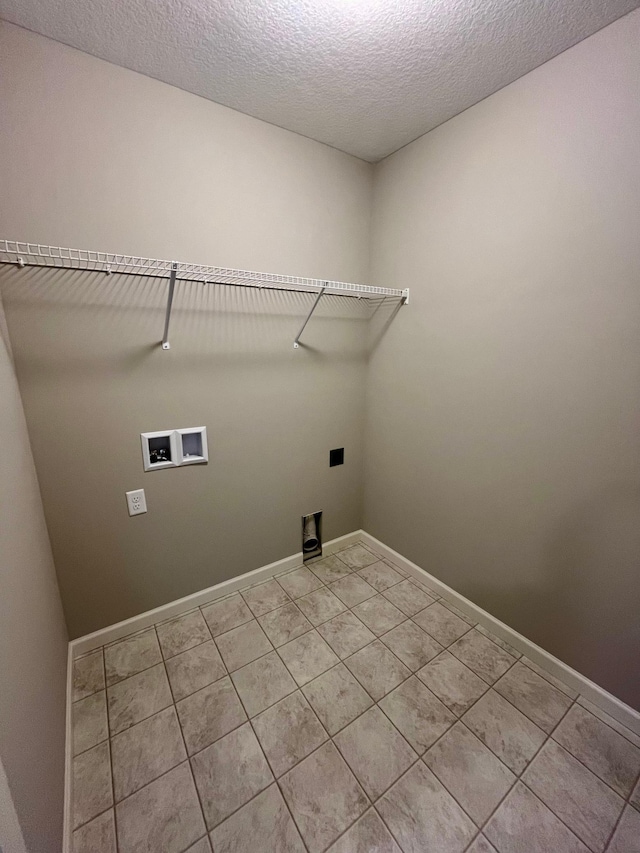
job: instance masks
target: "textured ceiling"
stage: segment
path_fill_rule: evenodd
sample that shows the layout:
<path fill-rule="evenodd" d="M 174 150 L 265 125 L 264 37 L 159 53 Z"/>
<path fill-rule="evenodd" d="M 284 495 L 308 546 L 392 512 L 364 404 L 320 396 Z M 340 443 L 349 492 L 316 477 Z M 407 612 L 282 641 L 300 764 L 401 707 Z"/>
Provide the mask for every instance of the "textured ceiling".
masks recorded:
<path fill-rule="evenodd" d="M 379 160 L 636 7 L 640 0 L 0 0 L 0 17 L 107 60 L 320 141 L 370 161 Z"/>

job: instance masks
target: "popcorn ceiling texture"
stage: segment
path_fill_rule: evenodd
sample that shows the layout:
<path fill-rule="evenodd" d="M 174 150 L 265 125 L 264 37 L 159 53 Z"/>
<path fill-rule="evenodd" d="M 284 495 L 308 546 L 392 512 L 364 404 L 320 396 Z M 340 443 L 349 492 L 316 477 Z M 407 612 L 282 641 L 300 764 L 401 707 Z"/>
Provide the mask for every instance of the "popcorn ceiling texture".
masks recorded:
<path fill-rule="evenodd" d="M 487 96 L 638 6 L 638 0 L 377 0 L 127 0 L 0 0 L 0 17 L 104 59 L 375 162 Z"/>

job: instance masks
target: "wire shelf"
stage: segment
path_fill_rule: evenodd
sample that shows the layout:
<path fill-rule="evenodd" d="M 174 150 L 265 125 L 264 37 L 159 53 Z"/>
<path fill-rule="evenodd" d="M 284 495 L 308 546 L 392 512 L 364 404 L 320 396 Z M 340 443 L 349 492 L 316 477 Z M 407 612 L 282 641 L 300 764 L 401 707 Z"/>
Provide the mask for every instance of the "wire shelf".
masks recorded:
<path fill-rule="evenodd" d="M 301 336 L 323 295 L 328 294 L 379 302 L 397 298 L 399 305 L 408 303 L 409 291 L 375 286 L 231 269 L 212 266 L 145 258 L 128 255 L 51 246 L 19 241 L 0 240 L 0 263 L 16 265 L 20 267 L 30 266 L 146 276 L 167 277 L 168 290 L 162 346 L 166 350 L 170 350 L 169 331 L 176 283 L 183 281 L 207 284 L 239 286 L 260 289 L 273 289 L 316 294 L 316 298 L 293 344 L 294 348 L 299 348 Z"/>
<path fill-rule="evenodd" d="M 43 266 L 110 273 L 124 273 L 136 275 L 170 276 L 175 271 L 175 281 L 191 281 L 205 283 L 280 289 L 302 292 L 321 292 L 363 298 L 397 298 L 407 302 L 408 291 L 404 290 L 359 284 L 257 272 L 147 258 L 89 250 L 55 247 L 20 241 L 0 240 L 0 263 L 16 264 L 20 266 Z"/>

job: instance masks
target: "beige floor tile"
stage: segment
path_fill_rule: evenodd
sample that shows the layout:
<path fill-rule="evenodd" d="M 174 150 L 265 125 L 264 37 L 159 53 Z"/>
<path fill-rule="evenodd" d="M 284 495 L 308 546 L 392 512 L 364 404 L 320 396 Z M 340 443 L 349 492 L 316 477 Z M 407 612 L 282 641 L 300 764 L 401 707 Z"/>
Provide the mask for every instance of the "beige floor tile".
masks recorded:
<path fill-rule="evenodd" d="M 416 677 L 411 677 L 380 700 L 379 705 L 416 751 L 421 754 L 429 747 L 451 726 L 456 722 L 456 718 Z"/>
<path fill-rule="evenodd" d="M 362 545 L 356 544 L 338 552 L 338 557 L 349 567 L 355 570 L 363 568 L 379 561 L 379 557 L 373 554 Z"/>
<path fill-rule="evenodd" d="M 370 809 L 343 835 L 329 849 L 326 853 L 402 853 L 399 848 L 375 810 Z"/>
<path fill-rule="evenodd" d="M 73 704 L 72 709 L 73 743 L 73 754 L 76 755 L 96 745 L 107 738 L 109 734 L 108 726 L 105 689 L 84 698 Z"/>
<path fill-rule="evenodd" d="M 486 637 L 473 629 L 450 646 L 449 651 L 488 683 L 492 684 L 510 668 L 516 662 L 514 658 Z"/>
<path fill-rule="evenodd" d="M 291 599 L 274 578 L 262 584 L 241 591 L 241 595 L 255 616 L 260 616 L 287 604 Z"/>
<path fill-rule="evenodd" d="M 73 813 L 73 827 L 77 828 L 111 807 L 113 803 L 109 747 L 109 743 L 106 741 L 77 756 L 73 761 L 73 790 L 74 794 Z"/>
<path fill-rule="evenodd" d="M 287 605 L 270 612 L 259 618 L 259 623 L 274 646 L 278 647 L 310 630 L 312 626 L 297 606 L 292 602 Z"/>
<path fill-rule="evenodd" d="M 281 778 L 280 783 L 285 798 L 310 853 L 321 853 L 367 809 L 369 802 L 357 781 L 332 742 L 327 742 Z"/>
<path fill-rule="evenodd" d="M 374 640 L 375 636 L 351 611 L 345 611 L 332 619 L 318 626 L 318 631 L 338 656 L 342 659 L 354 653 Z"/>
<path fill-rule="evenodd" d="M 580 705 L 574 705 L 567 714 L 553 734 L 553 738 L 572 754 L 586 765 L 589 769 L 625 798 L 631 792 L 640 771 L 640 750 L 619 734 Z"/>
<path fill-rule="evenodd" d="M 278 652 L 299 686 L 306 684 L 331 667 L 338 663 L 339 659 L 328 645 L 316 631 L 311 631 L 279 648 Z"/>
<path fill-rule="evenodd" d="M 216 853 L 273 853 L 305 853 L 305 848 L 297 829 L 285 804 L 277 785 L 273 784 L 215 828 L 210 835 Z"/>
<path fill-rule="evenodd" d="M 487 820 L 516 780 L 515 775 L 473 734 L 459 721 L 426 753 L 423 760 L 479 827 Z"/>
<path fill-rule="evenodd" d="M 373 699 L 377 701 L 410 676 L 411 672 L 380 640 L 376 640 L 345 660 L 344 663 Z"/>
<path fill-rule="evenodd" d="M 104 648 L 104 652 L 107 686 L 113 685 L 118 682 L 161 662 L 162 658 L 155 630 L 151 628 L 126 638 Z"/>
<path fill-rule="evenodd" d="M 308 568 L 324 583 L 328 584 L 350 574 L 353 570 L 343 562 L 334 554 L 320 560 L 309 563 Z"/>
<path fill-rule="evenodd" d="M 578 692 L 570 688 L 562 681 L 551 674 L 545 669 L 532 661 L 525 656 L 520 657 L 520 661 L 525 664 L 531 669 L 551 683 L 551 684 L 571 698 L 576 700 L 578 697 Z"/>
<path fill-rule="evenodd" d="M 640 853 L 640 813 L 631 807 L 627 806 L 611 841 L 610 845 L 607 849 L 607 853 Z"/>
<path fill-rule="evenodd" d="M 365 791 L 372 800 L 376 799 L 400 777 L 418 757 L 415 752 L 379 708 L 373 706 L 334 737 L 334 741 L 341 753 Z"/>
<path fill-rule="evenodd" d="M 189 755 L 192 755 L 226 734 L 246 721 L 247 717 L 231 681 L 228 677 L 224 677 L 177 703 L 176 708 Z"/>
<path fill-rule="evenodd" d="M 117 853 L 115 827 L 114 810 L 110 809 L 78 829 L 73 834 L 73 853 Z"/>
<path fill-rule="evenodd" d="M 446 650 L 418 671 L 417 675 L 436 696 L 455 714 L 461 716 L 488 689 L 488 685 L 461 662 Z"/>
<path fill-rule="evenodd" d="M 494 686 L 495 690 L 507 699 L 546 732 L 550 733 L 571 705 L 572 700 L 526 666 L 518 662 L 502 676 Z"/>
<path fill-rule="evenodd" d="M 434 603 L 435 599 L 430 596 L 410 580 L 405 580 L 400 583 L 383 591 L 383 595 L 408 617 L 411 617 L 425 608 Z"/>
<path fill-rule="evenodd" d="M 298 599 L 297 604 L 311 623 L 315 626 L 327 621 L 346 609 L 344 604 L 328 589 L 324 587 Z"/>
<path fill-rule="evenodd" d="M 379 594 L 365 601 L 353 608 L 353 613 L 377 636 L 386 633 L 401 623 L 405 620 L 404 614 L 382 595 Z"/>
<path fill-rule="evenodd" d="M 356 573 L 353 573 L 331 584 L 329 588 L 333 594 L 337 596 L 347 607 L 352 607 L 371 597 L 376 596 L 376 590 Z"/>
<path fill-rule="evenodd" d="M 442 646 L 434 639 L 410 620 L 407 620 L 380 637 L 380 638 L 403 663 L 414 672 L 423 667 L 443 650 Z"/>
<path fill-rule="evenodd" d="M 403 576 L 390 566 L 381 560 L 373 564 L 358 571 L 358 574 L 379 592 L 381 592 L 394 585 L 399 583 L 403 580 Z"/>
<path fill-rule="evenodd" d="M 213 636 L 225 633 L 251 620 L 254 616 L 239 593 L 212 603 L 201 608 L 204 617 Z"/>
<path fill-rule="evenodd" d="M 257 621 L 253 620 L 214 638 L 227 669 L 231 672 L 272 651 L 272 645 Z"/>
<path fill-rule="evenodd" d="M 547 738 L 544 732 L 502 697 L 490 689 L 461 719 L 514 773 L 521 773 Z"/>
<path fill-rule="evenodd" d="M 328 732 L 333 735 L 356 718 L 373 704 L 371 698 L 355 678 L 343 664 L 339 664 L 321 675 L 303 687 L 303 692 Z"/>
<path fill-rule="evenodd" d="M 624 807 L 624 801 L 573 756 L 552 740 L 548 740 L 523 775 L 522 780 L 588 847 L 600 853 L 604 848 Z"/>
<path fill-rule="evenodd" d="M 224 676 L 227 672 L 214 642 L 210 639 L 208 642 L 201 644 L 166 661 L 166 668 L 172 692 L 176 702 L 180 700 Z"/>
<path fill-rule="evenodd" d="M 165 660 L 211 639 L 210 632 L 200 610 L 195 610 L 173 620 L 160 624 L 156 628 L 161 650 Z"/>
<path fill-rule="evenodd" d="M 417 624 L 444 646 L 448 646 L 470 630 L 470 626 L 438 601 L 411 617 Z"/>
<path fill-rule="evenodd" d="M 73 701 L 75 702 L 105 688 L 105 680 L 103 656 L 103 651 L 100 649 L 75 660 L 73 670 Z"/>
<path fill-rule="evenodd" d="M 212 829 L 234 812 L 271 784 L 273 776 L 250 724 L 246 723 L 196 755 L 191 759 L 196 782 L 208 828 Z"/>
<path fill-rule="evenodd" d="M 296 599 L 316 590 L 322 586 L 322 582 L 308 568 L 304 567 L 278 577 L 278 582 L 292 599 Z"/>
<path fill-rule="evenodd" d="M 477 830 L 473 823 L 429 769 L 420 760 L 377 802 L 376 808 L 405 853 L 425 853 L 430 850 L 439 853 L 463 853 Z"/>
<path fill-rule="evenodd" d="M 251 718 L 295 690 L 297 685 L 277 654 L 274 652 L 232 673 L 232 679 L 247 712 Z"/>
<path fill-rule="evenodd" d="M 175 708 L 171 707 L 113 737 L 111 745 L 115 802 L 122 800 L 186 759 L 186 754 Z"/>
<path fill-rule="evenodd" d="M 164 664 L 159 664 L 118 683 L 107 689 L 107 699 L 110 730 L 112 735 L 116 734 L 171 705 L 173 700 L 165 670 Z"/>
<path fill-rule="evenodd" d="M 484 833 L 501 853 L 568 853 L 588 853 L 588 848 L 533 794 L 522 783 L 518 782 L 490 820 L 484 829 Z"/>
<path fill-rule="evenodd" d="M 118 804 L 116 810 L 119 849 L 121 853 L 180 853 L 206 834 L 206 830 L 189 765 L 185 762 L 149 784 Z"/>
<path fill-rule="evenodd" d="M 306 698 L 298 691 L 283 699 L 253 719 L 253 728 L 277 779 L 329 738 Z"/>

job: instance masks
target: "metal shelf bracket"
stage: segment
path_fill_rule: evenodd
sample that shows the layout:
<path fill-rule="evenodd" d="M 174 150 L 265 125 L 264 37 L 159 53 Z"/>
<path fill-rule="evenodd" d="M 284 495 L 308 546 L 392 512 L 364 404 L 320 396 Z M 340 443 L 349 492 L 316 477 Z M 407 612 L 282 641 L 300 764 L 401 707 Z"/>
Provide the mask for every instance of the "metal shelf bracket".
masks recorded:
<path fill-rule="evenodd" d="M 318 293 L 314 302 L 307 316 L 294 341 L 293 347 L 295 349 L 299 348 L 299 340 L 304 330 L 315 310 L 321 298 L 325 291 L 326 287 L 322 287 Z"/>
<path fill-rule="evenodd" d="M 172 267 L 169 280 L 168 296 L 167 301 L 164 330 L 162 342 L 162 350 L 170 350 L 170 343 L 168 339 L 170 322 L 177 274 L 177 270 L 178 266 L 176 262 L 172 262 Z"/>

